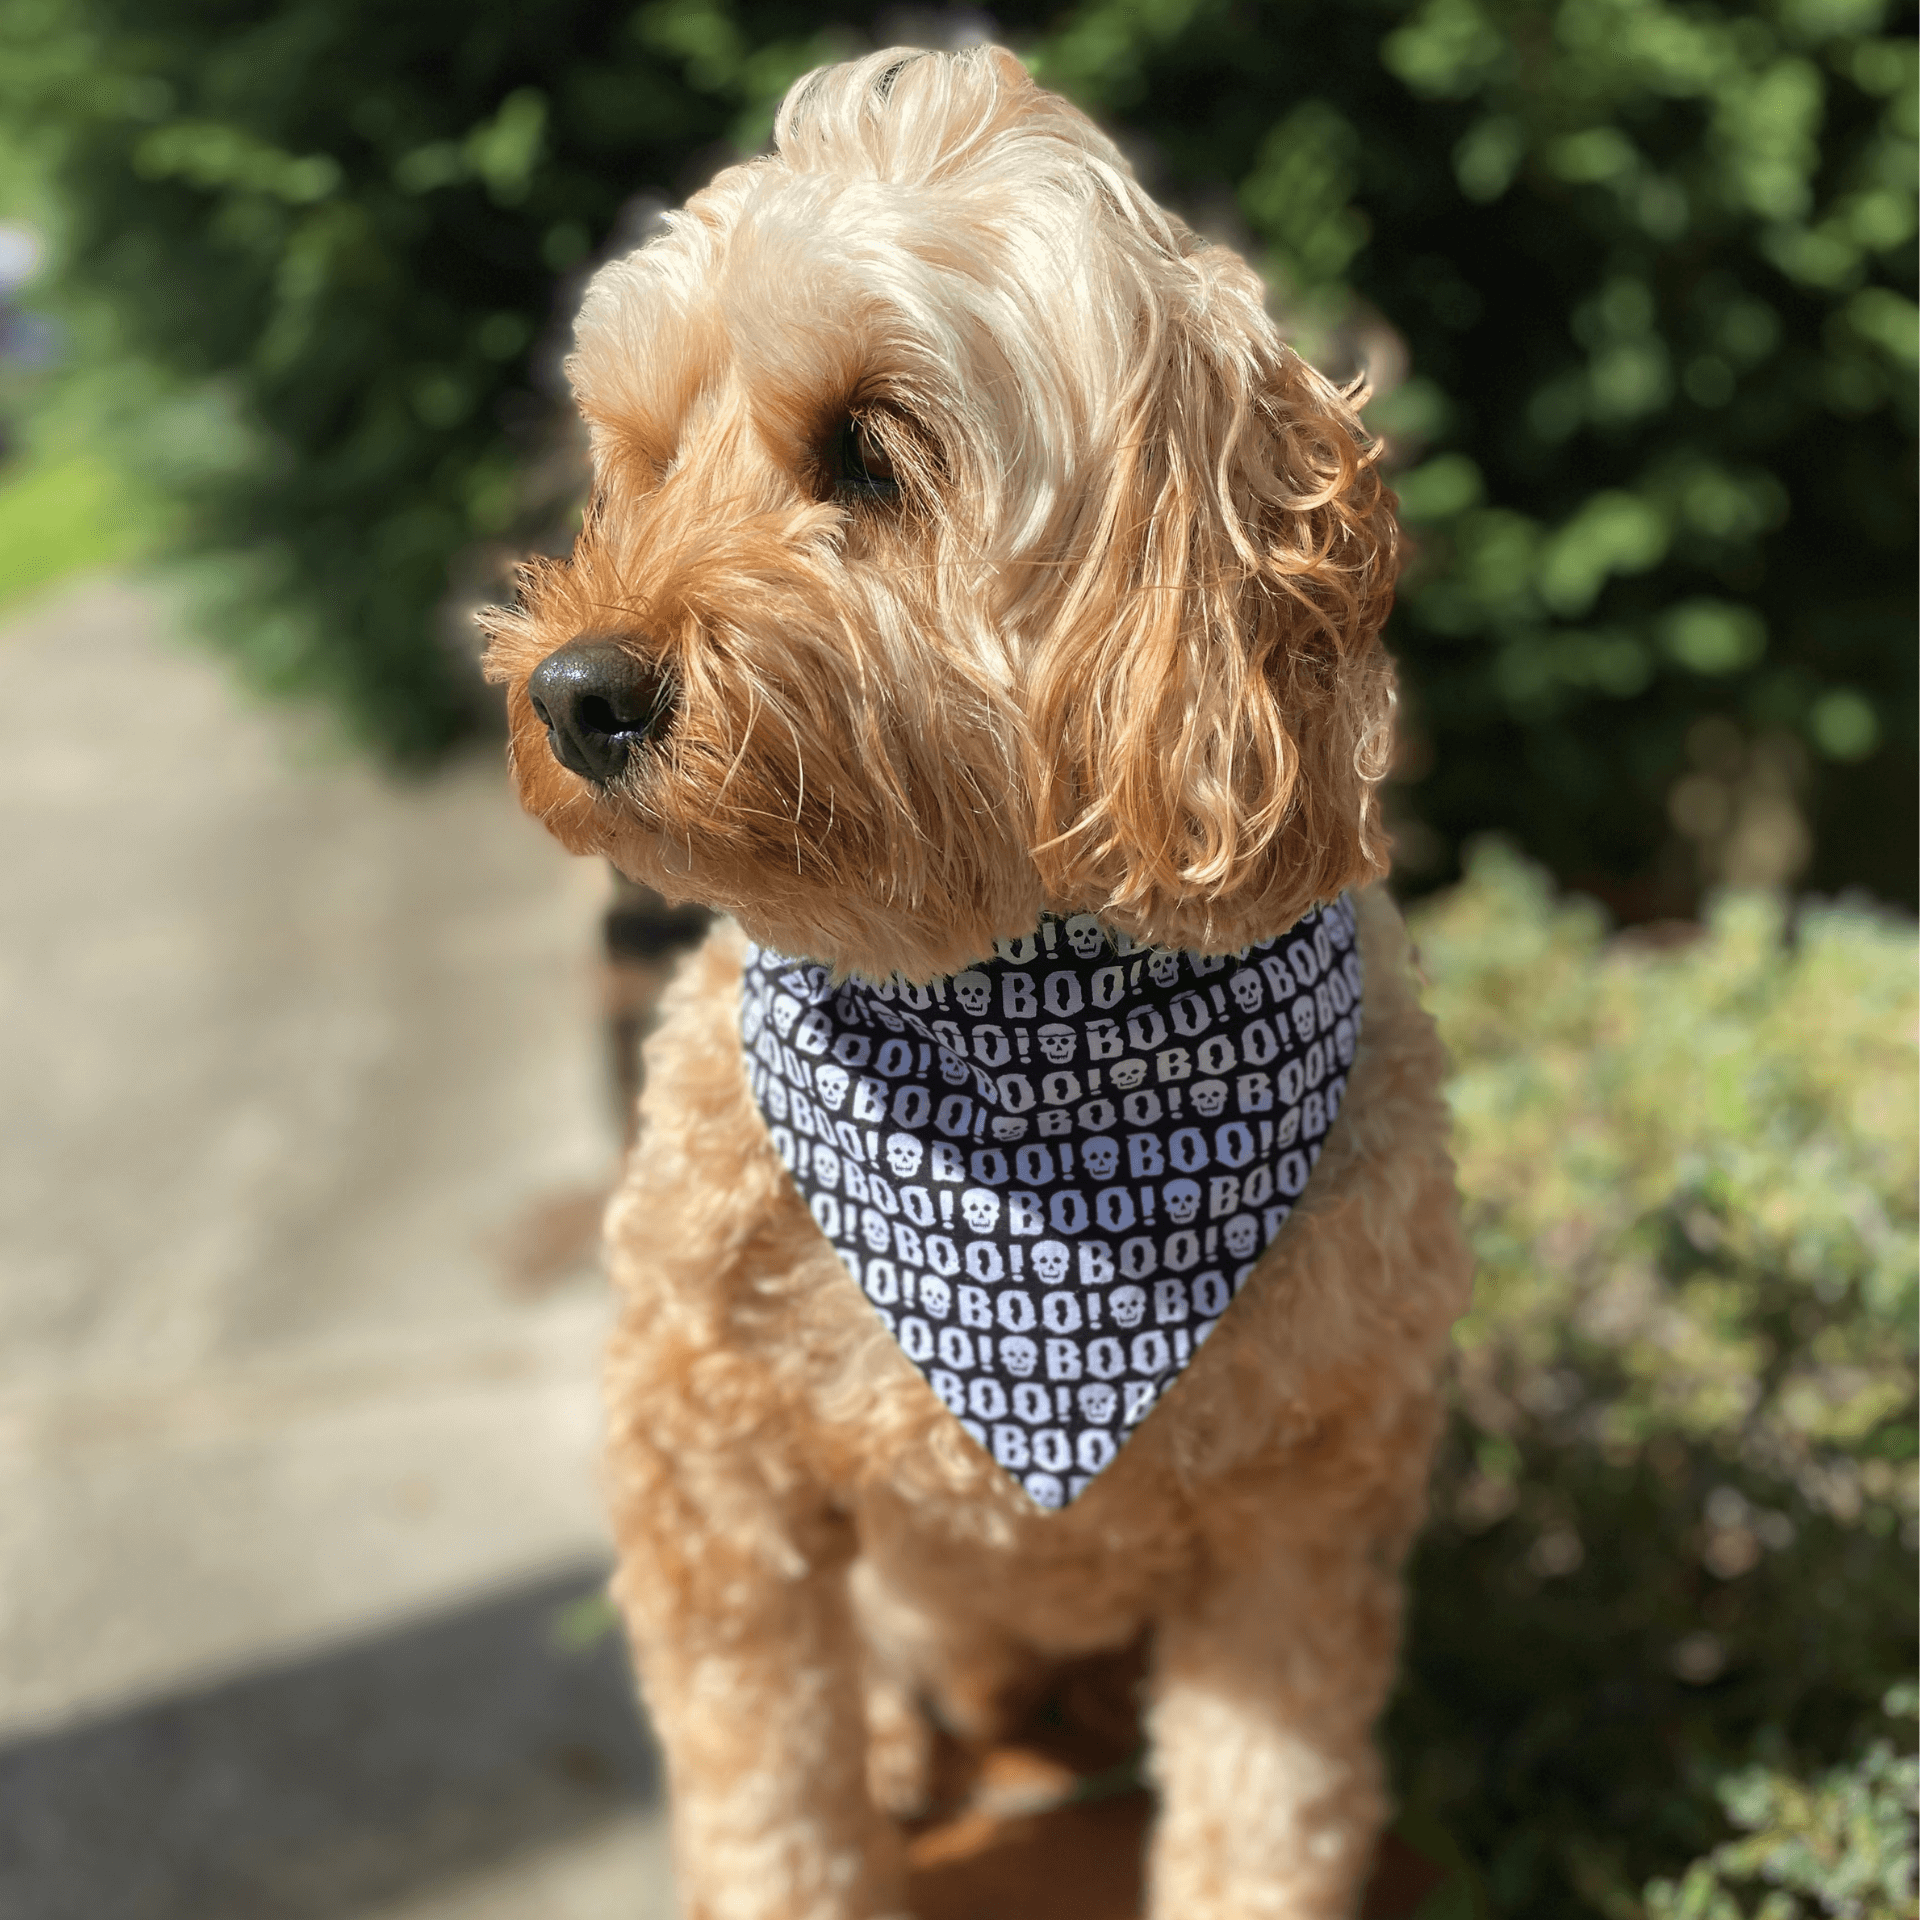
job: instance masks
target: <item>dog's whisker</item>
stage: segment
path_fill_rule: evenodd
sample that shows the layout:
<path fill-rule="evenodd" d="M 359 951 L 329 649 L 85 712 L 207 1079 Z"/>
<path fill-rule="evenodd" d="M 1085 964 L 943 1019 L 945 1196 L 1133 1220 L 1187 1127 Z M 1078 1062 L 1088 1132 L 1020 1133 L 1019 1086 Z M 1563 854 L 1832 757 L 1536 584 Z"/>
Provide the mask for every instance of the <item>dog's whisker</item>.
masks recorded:
<path fill-rule="evenodd" d="M 793 739 L 797 784 L 792 813 L 794 867 L 796 878 L 803 875 L 803 866 L 800 828 L 805 796 L 805 760 L 798 730 L 788 716 L 789 731 Z"/>
<path fill-rule="evenodd" d="M 749 705 L 739 744 L 714 796 L 715 807 L 725 800 L 735 777 L 745 760 L 762 707 L 762 693 L 756 683 L 748 689 Z"/>

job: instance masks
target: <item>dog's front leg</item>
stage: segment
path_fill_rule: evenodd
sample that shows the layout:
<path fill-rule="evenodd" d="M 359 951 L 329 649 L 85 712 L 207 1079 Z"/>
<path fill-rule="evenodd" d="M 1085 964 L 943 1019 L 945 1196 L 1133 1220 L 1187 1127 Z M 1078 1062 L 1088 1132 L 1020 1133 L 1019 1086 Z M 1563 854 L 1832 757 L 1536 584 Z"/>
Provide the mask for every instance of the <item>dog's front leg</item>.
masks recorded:
<path fill-rule="evenodd" d="M 1391 1682 L 1398 1633 L 1400 1537 L 1387 1542 L 1357 1524 L 1317 1538 L 1266 1539 L 1224 1552 L 1157 1630 L 1150 1724 L 1162 1806 L 1150 1862 L 1150 1920 L 1346 1920 L 1356 1909 L 1382 1821 L 1385 1803 L 1370 1730 Z"/>
<path fill-rule="evenodd" d="M 685 1920 L 876 1920 L 904 1909 L 898 1833 L 872 1808 L 866 1788 L 864 1706 L 847 1577 L 853 1542 L 847 1524 L 724 1467 L 705 1473 L 683 1460 L 670 1464 L 630 1444 L 617 1450 L 616 1470 L 627 1485 L 619 1516 L 620 1560 L 614 1591 L 628 1621 L 645 1694 L 667 1757 L 676 1873 Z"/>

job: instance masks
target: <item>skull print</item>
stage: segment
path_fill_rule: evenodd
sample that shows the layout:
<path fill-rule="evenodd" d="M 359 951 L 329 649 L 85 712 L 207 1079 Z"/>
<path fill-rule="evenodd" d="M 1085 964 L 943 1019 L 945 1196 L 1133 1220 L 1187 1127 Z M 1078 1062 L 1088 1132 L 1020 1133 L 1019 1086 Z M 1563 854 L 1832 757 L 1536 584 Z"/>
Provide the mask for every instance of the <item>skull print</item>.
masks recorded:
<path fill-rule="evenodd" d="M 924 1156 L 924 1149 L 919 1139 L 909 1133 L 896 1131 L 887 1138 L 886 1151 L 889 1167 L 896 1177 L 903 1180 L 910 1179 L 918 1172 Z"/>
<path fill-rule="evenodd" d="M 815 1086 L 820 1101 L 831 1111 L 838 1111 L 843 1105 L 850 1083 L 848 1072 L 839 1065 L 828 1063 L 815 1068 Z"/>
<path fill-rule="evenodd" d="M 1037 1036 L 1039 1045 L 1046 1060 L 1054 1065 L 1066 1065 L 1073 1059 L 1076 1043 L 1076 1036 L 1072 1028 L 1061 1022 L 1051 1022 L 1040 1027 Z"/>
<path fill-rule="evenodd" d="M 1095 1136 L 1082 1143 L 1081 1154 L 1084 1164 L 1094 1178 L 1105 1180 L 1112 1178 L 1119 1168 L 1119 1149 L 1117 1143 L 1108 1136 Z"/>
<path fill-rule="evenodd" d="M 984 1235 L 992 1232 L 998 1222 L 1001 1204 L 998 1195 L 990 1189 L 974 1187 L 964 1191 L 961 1201 L 963 1216 L 967 1225 L 974 1233 Z"/>
<path fill-rule="evenodd" d="M 975 971 L 967 971 L 954 976 L 952 986 L 955 994 L 968 1014 L 977 1017 L 985 1013 L 990 1003 L 990 982 L 985 974 Z"/>
<path fill-rule="evenodd" d="M 1106 943 L 1098 923 L 1092 915 L 1078 914 L 1068 918 L 1065 923 L 1066 936 L 1075 955 L 1084 960 L 1091 960 L 1099 956 Z"/>
<path fill-rule="evenodd" d="M 1262 984 L 1257 974 L 1251 968 L 1243 968 L 1231 976 L 1228 985 L 1239 1008 L 1247 1014 L 1255 1014 L 1260 1010 L 1263 1000 Z"/>
<path fill-rule="evenodd" d="M 1217 1080 L 1205 1080 L 1197 1083 L 1192 1087 L 1190 1096 L 1195 1107 L 1203 1117 L 1216 1117 L 1224 1111 L 1228 1095 L 1228 1088 L 1224 1082 Z"/>
<path fill-rule="evenodd" d="M 1083 1416 L 1091 1425 L 1102 1426 L 1110 1424 L 1117 1409 L 1117 1394 L 1111 1386 L 1101 1383 L 1090 1383 L 1079 1387 L 1077 1398 Z"/>
<path fill-rule="evenodd" d="M 1053 1287 L 1061 1284 L 1067 1276 L 1070 1258 L 1068 1248 L 1058 1241 L 1042 1240 L 1033 1249 L 1030 1258 L 1035 1273 L 1043 1284 Z"/>
<path fill-rule="evenodd" d="M 1166 1184 L 1163 1190 L 1163 1199 L 1169 1215 L 1177 1225 L 1187 1226 L 1197 1217 L 1202 1199 L 1201 1189 L 1197 1183 L 1188 1179 L 1178 1179 Z"/>
<path fill-rule="evenodd" d="M 1038 1362 L 1038 1349 L 1030 1338 L 1015 1335 L 1001 1339 L 997 1345 L 1002 1363 L 1006 1371 L 1017 1378 L 1025 1378 L 1033 1372 Z"/>

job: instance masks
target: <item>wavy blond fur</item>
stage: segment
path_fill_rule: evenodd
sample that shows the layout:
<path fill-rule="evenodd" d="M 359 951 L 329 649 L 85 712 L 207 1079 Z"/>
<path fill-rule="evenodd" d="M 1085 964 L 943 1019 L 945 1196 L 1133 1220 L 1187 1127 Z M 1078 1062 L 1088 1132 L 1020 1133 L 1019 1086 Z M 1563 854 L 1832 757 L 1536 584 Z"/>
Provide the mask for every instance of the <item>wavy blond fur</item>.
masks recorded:
<path fill-rule="evenodd" d="M 1154 205 L 1109 140 L 998 50 L 939 57 L 890 52 L 806 77 L 780 110 L 773 155 L 726 171 L 645 248 L 602 269 L 586 296 L 570 371 L 591 436 L 596 490 L 572 558 L 525 568 L 518 605 L 487 616 L 522 796 L 564 841 L 664 890 L 726 908 L 761 941 L 869 973 L 947 973 L 1053 908 L 1094 911 L 1143 939 L 1222 951 L 1270 933 L 1385 864 L 1373 793 L 1385 767 L 1392 676 L 1378 642 L 1396 568 L 1391 503 L 1350 405 L 1276 337 L 1249 269 Z M 1042 1513 L 965 1433 L 875 1317 L 778 1161 L 741 1069 L 739 930 L 724 924 L 680 975 L 648 1059 L 643 1138 L 608 1220 L 622 1313 L 606 1379 L 619 1597 L 669 1768 L 682 1907 L 692 1920 L 900 1920 L 913 1896 L 896 1815 L 923 1809 L 930 1782 L 927 1706 L 972 1738 L 1051 1661 L 1150 1642 L 1144 1703 L 1160 1805 L 1148 1876 L 1149 1920 L 1335 1920 L 1355 1912 L 1386 1804 L 1369 1732 L 1392 1679 L 1402 1558 L 1419 1520 L 1438 1411 L 1435 1366 L 1466 1289 L 1432 1027 L 1416 1005 L 1394 908 L 1377 887 L 1359 897 L 1366 1014 L 1345 1100 L 1305 1194 L 1200 1352 L 1096 1483 L 1062 1513 Z M 558 764 L 529 702 L 528 675 L 577 635 L 611 636 L 677 687 L 675 725 L 603 787 Z M 822 454 L 851 414 L 893 466 L 899 499 L 850 498 Z"/>
<path fill-rule="evenodd" d="M 1378 641 L 1397 563 L 1390 500 L 1351 408 L 1278 339 L 1250 269 L 1155 205 L 1106 136 L 997 49 L 937 57 L 887 53 L 807 77 L 780 110 L 772 156 L 726 171 L 648 246 L 600 271 L 586 296 L 570 371 L 591 435 L 597 491 L 572 560 L 524 569 L 517 608 L 489 613 L 491 673 L 507 683 L 522 792 L 570 846 L 606 853 L 637 879 L 732 910 L 756 936 L 853 968 L 918 975 L 952 970 L 1051 907 L 1096 912 L 1143 939 L 1220 950 L 1269 933 L 1386 863 L 1373 792 L 1385 769 L 1392 675 Z M 555 764 L 523 694 L 528 672 L 579 632 L 613 633 L 674 676 L 682 696 L 672 737 L 604 792 Z M 902 480 L 898 506 L 849 505 L 821 495 L 820 440 L 851 407 L 869 419 Z"/>

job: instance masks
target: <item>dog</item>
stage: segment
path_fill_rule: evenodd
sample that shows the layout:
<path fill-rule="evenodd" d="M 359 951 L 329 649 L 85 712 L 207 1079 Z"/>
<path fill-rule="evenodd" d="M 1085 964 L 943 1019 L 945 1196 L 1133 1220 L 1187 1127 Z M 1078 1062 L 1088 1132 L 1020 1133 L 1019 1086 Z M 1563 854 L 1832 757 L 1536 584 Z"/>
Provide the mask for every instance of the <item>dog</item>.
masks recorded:
<path fill-rule="evenodd" d="M 522 800 L 569 848 L 727 916 L 670 987 L 649 1057 L 642 1132 L 607 1220 L 622 1308 L 606 1372 L 617 1598 L 666 1755 L 684 1910 L 705 1920 L 865 1920 L 906 1911 L 899 1815 L 925 1801 L 932 1719 L 981 1738 L 1035 1668 L 1147 1639 L 1144 1715 L 1159 1802 L 1146 1883 L 1155 1920 L 1346 1915 L 1360 1898 L 1387 1804 L 1371 1730 L 1394 1675 L 1403 1558 L 1422 1517 L 1446 1333 L 1468 1298 L 1435 1036 L 1415 997 L 1376 793 L 1390 755 L 1393 674 L 1379 639 L 1399 564 L 1391 498 L 1355 404 L 1281 343 L 1250 267 L 1155 204 L 1110 140 L 1003 51 L 882 52 L 802 78 L 780 107 L 771 154 L 728 169 L 587 289 L 568 371 L 592 440 L 593 488 L 572 558 L 524 566 L 515 604 L 483 615 Z"/>

